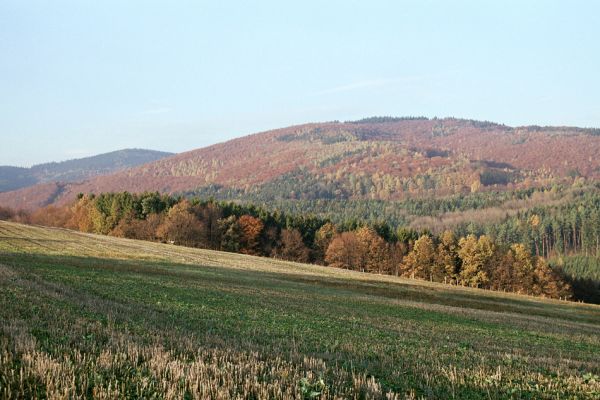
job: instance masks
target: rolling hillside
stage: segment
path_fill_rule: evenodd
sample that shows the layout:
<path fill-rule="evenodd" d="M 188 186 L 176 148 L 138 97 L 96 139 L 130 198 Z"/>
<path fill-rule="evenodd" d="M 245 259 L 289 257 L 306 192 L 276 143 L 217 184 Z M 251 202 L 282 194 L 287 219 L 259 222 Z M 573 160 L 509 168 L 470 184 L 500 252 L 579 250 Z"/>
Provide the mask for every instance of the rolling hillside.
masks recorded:
<path fill-rule="evenodd" d="M 495 190 L 510 190 L 561 183 L 571 184 L 576 179 L 595 180 L 600 177 L 600 136 L 598 130 L 566 127 L 512 127 L 486 122 L 456 119 L 394 118 L 372 118 L 359 121 L 305 124 L 256 134 L 185 153 L 112 174 L 64 186 L 58 195 L 48 198 L 46 190 L 17 191 L 0 195 L 0 203 L 15 208 L 21 207 L 30 209 L 53 202 L 64 204 L 73 200 L 77 193 L 123 191 L 199 192 L 225 198 L 242 197 L 259 193 L 266 202 L 270 199 L 309 200 L 397 200 Z"/>
<path fill-rule="evenodd" d="M 117 171 L 151 162 L 172 155 L 171 153 L 140 149 L 125 149 L 89 157 L 59 162 L 55 162 L 36 165 L 30 168 L 22 168 L 6 166 L 0 166 L 0 192 L 10 191 L 27 187 L 37 184 L 45 184 L 55 182 L 74 182 L 86 180 L 97 176 L 113 173 Z M 49 197 L 48 201 L 53 200 Z"/>
<path fill-rule="evenodd" d="M 517 398 L 597 398 L 600 394 L 600 367 L 596 359 L 600 351 L 600 307 L 491 292 L 240 255 L 0 222 L 0 397 L 93 397 L 235 398 L 336 399 L 467 398 L 472 399 Z"/>

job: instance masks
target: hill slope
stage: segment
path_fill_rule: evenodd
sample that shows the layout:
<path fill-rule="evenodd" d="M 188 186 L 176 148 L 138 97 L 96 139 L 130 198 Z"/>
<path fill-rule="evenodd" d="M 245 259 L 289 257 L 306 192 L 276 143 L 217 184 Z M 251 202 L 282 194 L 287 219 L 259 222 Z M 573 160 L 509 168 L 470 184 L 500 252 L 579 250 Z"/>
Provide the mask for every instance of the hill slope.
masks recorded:
<path fill-rule="evenodd" d="M 410 197 L 427 197 L 494 189 L 502 190 L 544 185 L 557 182 L 571 182 L 578 177 L 595 180 L 600 177 L 600 136 L 598 130 L 564 127 L 511 127 L 485 122 L 455 119 L 391 118 L 374 118 L 360 121 L 341 123 L 337 122 L 300 125 L 256 134 L 181 154 L 117 173 L 66 186 L 61 195 L 52 200 L 61 203 L 70 202 L 78 192 L 135 191 L 158 190 L 162 192 L 182 192 L 197 191 L 222 197 L 247 195 L 260 193 L 263 199 L 366 199 L 401 200 Z M 9 206 L 31 208 L 50 202 L 42 194 L 37 197 L 16 192 L 0 195 L 0 202 Z"/>
<path fill-rule="evenodd" d="M 121 170 L 154 161 L 172 155 L 172 153 L 140 149 L 125 149 L 89 157 L 59 162 L 55 162 L 36 165 L 30 168 L 22 168 L 6 166 L 0 166 L 0 192 L 10 191 L 34 185 L 37 183 L 42 184 L 53 182 L 72 182 L 85 180 L 96 176 L 108 174 Z"/>
<path fill-rule="evenodd" d="M 600 392 L 600 367 L 596 361 L 600 348 L 600 307 L 501 294 L 253 257 L 157 244 L 0 222 L 0 378 L 0 397 L 75 396 L 92 393 L 100 397 L 149 397 L 230 398 L 236 396 L 262 398 L 302 398 L 302 393 L 322 392 L 322 398 L 379 398 L 387 391 L 390 399 L 411 396 L 438 398 L 596 398 Z"/>

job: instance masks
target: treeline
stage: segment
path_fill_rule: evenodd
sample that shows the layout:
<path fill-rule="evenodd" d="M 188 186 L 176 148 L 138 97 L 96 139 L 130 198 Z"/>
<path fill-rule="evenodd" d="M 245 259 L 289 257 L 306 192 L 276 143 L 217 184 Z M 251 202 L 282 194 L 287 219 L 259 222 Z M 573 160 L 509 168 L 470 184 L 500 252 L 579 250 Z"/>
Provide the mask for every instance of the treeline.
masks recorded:
<path fill-rule="evenodd" d="M 534 254 L 548 258 L 561 255 L 578 254 L 586 256 L 600 256 L 600 193 L 597 189 L 577 193 L 575 198 L 564 204 L 541 207 L 534 207 L 526 211 L 520 212 L 500 223 L 492 224 L 486 224 L 476 227 L 465 225 L 458 229 L 465 232 L 470 231 L 477 234 L 487 234 L 495 237 L 502 243 L 522 242 L 528 246 Z"/>
<path fill-rule="evenodd" d="M 559 272 L 553 270 L 543 258 L 532 256 L 523 244 L 514 244 L 508 248 L 499 246 L 488 236 L 477 237 L 470 235 L 458 239 L 453 232 L 447 231 L 439 236 L 423 234 L 416 238 L 413 233 L 406 231 L 406 236 L 396 242 L 388 243 L 373 229 L 368 227 L 362 227 L 357 230 L 334 235 L 327 249 L 325 259 L 326 263 L 331 266 L 372 272 L 393 274 L 413 278 L 488 289 L 556 298 L 570 298 L 572 294 L 570 286 Z"/>
<path fill-rule="evenodd" d="M 263 186 L 250 192 L 217 185 L 210 185 L 181 194 L 187 197 L 215 198 L 224 201 L 232 201 L 257 204 L 262 203 L 270 204 L 274 208 L 290 214 L 312 214 L 339 224 L 352 220 L 360 220 L 370 224 L 385 221 L 396 229 L 403 226 L 407 226 L 418 217 L 437 217 L 449 213 L 456 213 L 474 210 L 484 210 L 494 208 L 502 209 L 503 205 L 507 204 L 527 201 L 544 202 L 549 197 L 561 197 L 562 193 L 551 194 L 551 188 L 535 188 L 510 191 L 493 191 L 453 195 L 444 197 L 421 197 L 399 201 L 385 200 L 339 199 L 340 192 L 328 192 L 316 183 L 309 185 L 311 193 L 318 193 L 318 196 L 311 196 L 307 199 L 287 198 L 281 196 L 281 192 L 293 194 L 297 191 L 304 193 L 304 189 L 283 180 Z M 291 173 L 289 182 L 311 182 L 306 176 L 298 176 Z"/>
<path fill-rule="evenodd" d="M 214 200 L 188 199 L 155 193 L 132 194 L 125 192 L 101 194 L 97 196 L 81 194 L 75 203 L 66 207 L 46 207 L 26 217 L 4 210 L 4 219 L 19 218 L 23 222 L 76 229 L 81 231 L 144 240 L 158 241 L 187 246 L 273 257 L 292 261 L 309 262 L 372 273 L 389 274 L 451 284 L 565 299 L 572 297 L 571 289 L 560 273 L 552 269 L 543 258 L 532 255 L 525 244 L 501 245 L 485 235 L 460 237 L 448 230 L 439 236 L 404 228 L 396 230 L 383 223 L 367 226 L 355 220 L 337 225 L 327 220 L 305 215 L 295 216 L 278 212 L 270 212 L 258 207 Z"/>
<path fill-rule="evenodd" d="M 507 216 L 502 222 L 481 224 L 465 223 L 457 226 L 455 230 L 460 235 L 472 234 L 477 235 L 487 235 L 495 238 L 496 242 L 502 246 L 512 243 L 522 243 L 531 254 L 545 258 L 558 270 L 562 271 L 572 288 L 576 298 L 587 302 L 600 303 L 600 192 L 596 185 L 580 191 L 571 192 L 568 200 L 559 204 L 536 207 L 520 212 L 513 216 Z"/>
<path fill-rule="evenodd" d="M 374 116 L 372 117 L 362 118 L 362 119 L 351 121 L 346 121 L 346 123 L 360 124 L 383 123 L 406 121 L 421 120 L 426 121 L 430 119 L 423 116 L 406 116 L 402 117 L 382 116 Z"/>
<path fill-rule="evenodd" d="M 590 303 L 600 304 L 600 263 L 599 258 L 594 256 L 572 255 L 564 256 L 552 257 L 549 261 L 553 268 L 562 271 L 567 279 L 572 288 L 575 298 Z"/>

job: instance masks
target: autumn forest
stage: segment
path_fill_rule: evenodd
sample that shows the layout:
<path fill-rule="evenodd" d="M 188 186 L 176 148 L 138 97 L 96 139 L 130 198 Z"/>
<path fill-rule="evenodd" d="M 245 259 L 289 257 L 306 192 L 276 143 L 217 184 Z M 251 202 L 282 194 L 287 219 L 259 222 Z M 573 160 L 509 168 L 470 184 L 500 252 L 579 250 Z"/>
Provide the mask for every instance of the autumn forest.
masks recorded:
<path fill-rule="evenodd" d="M 498 224 L 458 224 L 455 228 L 436 232 L 424 228 L 396 227 L 382 222 L 372 223 L 357 218 L 339 223 L 305 214 L 297 215 L 268 210 L 254 206 L 216 200 L 164 195 L 154 192 L 131 194 L 127 192 L 80 195 L 74 203 L 63 206 L 49 206 L 32 213 L 1 209 L 0 218 L 127 238 L 157 241 L 179 245 L 270 257 L 299 262 L 308 262 L 371 273 L 394 275 L 449 284 L 563 299 L 595 301 L 596 280 L 582 278 L 572 264 L 585 259 L 595 260 L 599 247 L 600 233 L 598 226 L 600 197 L 589 189 L 580 192 L 577 203 L 569 205 L 552 205 L 523 212 Z"/>

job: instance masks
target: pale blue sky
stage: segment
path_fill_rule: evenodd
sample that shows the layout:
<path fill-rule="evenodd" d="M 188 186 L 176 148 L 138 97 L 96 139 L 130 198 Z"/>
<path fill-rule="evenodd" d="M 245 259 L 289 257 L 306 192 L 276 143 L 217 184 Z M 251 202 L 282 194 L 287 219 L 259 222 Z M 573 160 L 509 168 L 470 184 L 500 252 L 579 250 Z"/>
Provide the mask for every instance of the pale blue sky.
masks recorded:
<path fill-rule="evenodd" d="M 343 120 L 376 115 L 452 116 L 488 120 L 510 124 L 600 126 L 600 2 L 596 1 L 334 1 L 131 1 L 57 1 L 1 0 L 0 9 L 0 164 L 23 165 L 73 158 L 128 147 L 137 147 L 179 152 L 271 128 L 312 121 Z"/>

